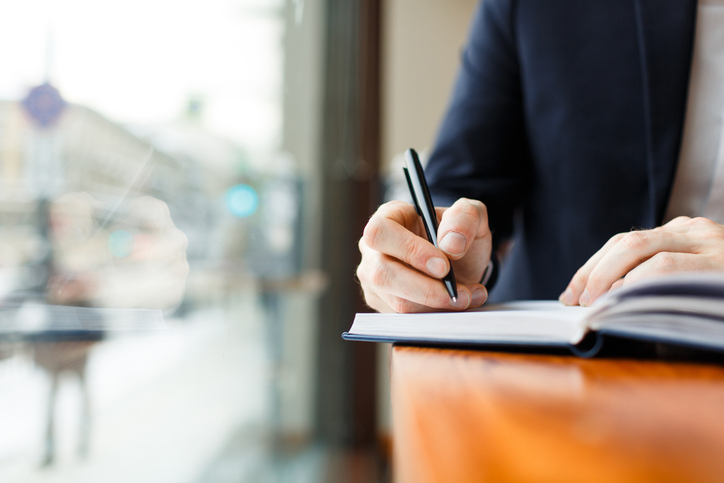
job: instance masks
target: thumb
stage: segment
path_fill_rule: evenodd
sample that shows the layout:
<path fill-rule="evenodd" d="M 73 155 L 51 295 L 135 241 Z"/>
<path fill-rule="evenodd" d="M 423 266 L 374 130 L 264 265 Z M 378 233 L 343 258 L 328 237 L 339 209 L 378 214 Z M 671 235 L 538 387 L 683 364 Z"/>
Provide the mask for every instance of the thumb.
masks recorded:
<path fill-rule="evenodd" d="M 462 198 L 457 201 L 449 208 L 443 211 L 438 230 L 438 245 L 448 258 L 457 262 L 453 264 L 457 278 L 464 283 L 478 283 L 489 260 L 492 247 L 492 236 L 488 226 L 487 207 L 480 201 Z"/>

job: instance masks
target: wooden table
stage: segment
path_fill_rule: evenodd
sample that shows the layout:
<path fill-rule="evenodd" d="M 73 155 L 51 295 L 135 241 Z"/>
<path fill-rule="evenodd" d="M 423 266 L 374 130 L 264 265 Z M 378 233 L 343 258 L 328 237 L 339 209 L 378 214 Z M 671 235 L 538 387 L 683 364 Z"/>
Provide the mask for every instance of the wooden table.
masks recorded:
<path fill-rule="evenodd" d="M 560 482 L 724 481 L 724 365 L 650 360 L 602 359 L 581 359 L 577 357 L 401 347 L 393 347 L 391 360 L 394 461 L 395 482 L 537 481 Z"/>

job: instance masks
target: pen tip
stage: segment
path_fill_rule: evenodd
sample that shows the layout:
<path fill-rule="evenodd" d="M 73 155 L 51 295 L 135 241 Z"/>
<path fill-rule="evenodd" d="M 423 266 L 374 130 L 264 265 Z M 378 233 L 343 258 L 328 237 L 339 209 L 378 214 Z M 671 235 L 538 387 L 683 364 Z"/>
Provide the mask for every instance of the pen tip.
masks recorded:
<path fill-rule="evenodd" d="M 457 303 L 457 297 L 452 297 L 452 299 L 453 303 Z"/>

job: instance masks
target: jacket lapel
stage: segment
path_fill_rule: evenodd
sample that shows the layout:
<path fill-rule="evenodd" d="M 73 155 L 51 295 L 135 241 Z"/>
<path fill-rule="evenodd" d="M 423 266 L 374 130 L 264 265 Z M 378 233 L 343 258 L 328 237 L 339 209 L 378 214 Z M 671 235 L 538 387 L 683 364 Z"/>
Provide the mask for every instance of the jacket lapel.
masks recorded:
<path fill-rule="evenodd" d="M 641 59 L 647 137 L 646 141 L 647 165 L 649 177 L 650 226 L 658 225 L 662 221 L 670 193 L 678 159 L 686 107 L 686 103 L 693 46 L 697 0 L 633 0 L 636 13 L 639 52 Z"/>

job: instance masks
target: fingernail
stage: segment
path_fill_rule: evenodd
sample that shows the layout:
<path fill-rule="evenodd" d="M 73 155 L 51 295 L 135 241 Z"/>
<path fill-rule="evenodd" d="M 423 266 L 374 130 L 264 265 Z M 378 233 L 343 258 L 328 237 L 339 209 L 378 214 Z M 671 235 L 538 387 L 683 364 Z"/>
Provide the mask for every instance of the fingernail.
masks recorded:
<path fill-rule="evenodd" d="M 467 291 L 458 291 L 457 301 L 453 302 L 451 299 L 451 304 L 456 308 L 463 309 L 467 308 L 470 304 L 470 296 Z"/>
<path fill-rule="evenodd" d="M 463 235 L 454 232 L 450 232 L 444 236 L 439 245 L 442 250 L 451 255 L 457 256 L 458 255 L 462 255 L 464 252 L 466 244 L 466 239 Z"/>
<path fill-rule="evenodd" d="M 487 299 L 487 293 L 485 289 L 481 287 L 479 287 L 472 292 L 472 301 L 471 306 L 478 307 L 482 305 Z"/>
<path fill-rule="evenodd" d="M 566 290 L 560 295 L 559 300 L 562 303 L 566 305 L 575 305 L 575 302 L 572 290 L 570 288 L 566 288 Z"/>
<path fill-rule="evenodd" d="M 426 266 L 427 269 L 430 274 L 435 277 L 440 278 L 444 277 L 447 272 L 447 266 L 444 260 L 440 258 L 432 258 L 427 261 Z"/>
<path fill-rule="evenodd" d="M 590 295 L 587 289 L 585 289 L 581 296 L 579 300 L 579 304 L 582 306 L 588 306 L 590 302 Z"/>

